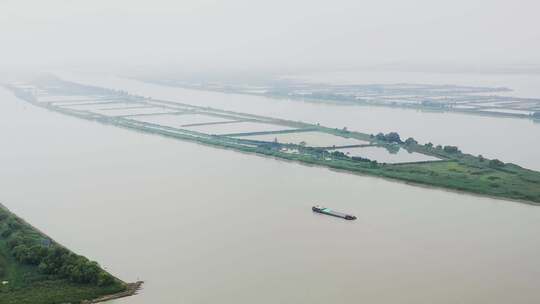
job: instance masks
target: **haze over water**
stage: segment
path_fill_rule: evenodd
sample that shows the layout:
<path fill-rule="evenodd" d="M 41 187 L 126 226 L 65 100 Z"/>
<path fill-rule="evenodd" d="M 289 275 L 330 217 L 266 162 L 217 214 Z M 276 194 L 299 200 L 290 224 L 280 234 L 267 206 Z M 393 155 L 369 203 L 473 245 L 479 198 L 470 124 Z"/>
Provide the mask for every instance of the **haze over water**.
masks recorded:
<path fill-rule="evenodd" d="M 354 302 L 387 303 L 533 303 L 540 301 L 536 283 L 540 278 L 539 248 L 540 208 L 523 204 L 407 185 L 376 178 L 348 174 L 155 136 L 81 120 L 31 106 L 2 89 L 0 95 L 1 184 L 3 189 L 0 200 L 15 212 L 69 248 L 98 261 L 114 274 L 127 281 L 146 280 L 141 294 L 113 303 L 347 303 Z M 447 144 L 443 139 L 455 138 L 463 149 L 493 153 L 505 160 L 515 158 L 540 167 L 537 157 L 522 158 L 512 147 L 521 143 L 510 136 L 508 143 L 492 140 L 488 132 L 505 121 L 505 128 L 534 135 L 538 127 L 530 121 L 364 107 L 341 107 L 185 90 L 144 84 L 134 80 L 101 78 L 98 84 L 154 97 L 272 116 L 311 121 L 370 132 L 393 130 Z M 358 221 L 348 222 L 315 214 L 309 209 L 316 202 L 357 215 Z M 444 131 L 449 125 L 463 129 L 460 133 Z M 483 122 L 475 125 L 479 131 L 467 127 L 472 119 Z M 474 133 L 483 140 L 475 146 Z"/>
<path fill-rule="evenodd" d="M 337 84 L 435 84 L 511 88 L 497 95 L 540 99 L 540 0 L 374 0 L 296 1 L 134 0 L 1 0 L 0 11 L 0 203 L 71 250 L 98 262 L 109 272 L 127 282 L 145 281 L 138 295 L 109 302 L 115 304 L 283 304 L 460 304 L 540 304 L 540 206 L 419 186 L 192 143 L 83 120 L 37 107 L 17 98 L 2 85 L 51 71 L 65 80 L 100 86 L 154 98 L 322 125 L 373 134 L 399 132 L 401 138 L 414 137 L 418 142 L 458 146 L 463 152 L 503 160 L 540 172 L 540 123 L 529 120 L 394 108 L 327 104 L 183 89 L 140 82 L 129 77 L 163 80 L 170 76 L 205 82 L 246 79 L 246 83 L 285 77 L 306 81 Z M 469 184 L 497 188 L 506 193 L 538 195 L 534 178 L 522 170 L 510 172 L 499 163 L 470 160 L 463 175 L 453 163 L 440 171 L 456 177 L 449 182 L 433 165 L 435 180 L 453 187 L 468 183 L 461 176 L 483 182 Z M 19 283 L 18 269 L 28 269 L 0 253 L 0 303 L 4 291 L 51 281 L 36 281 L 25 275 Z M 119 104 L 92 103 L 96 113 L 115 114 L 153 111 L 146 107 L 118 108 Z M 357 216 L 357 221 L 347 221 L 311 212 L 315 203 Z M 24 297 L 46 299 L 47 292 L 71 293 L 61 284 L 47 291 L 30 288 L 19 290 Z M 37 251 L 23 247 L 13 251 L 20 261 L 33 258 L 22 254 Z M 202 118 L 192 116 L 191 128 L 213 130 L 226 125 L 193 126 Z M 532 103 L 513 112 L 531 114 L 540 108 Z M 399 175 L 422 173 L 412 165 Z M 81 278 L 77 268 L 69 277 Z M 365 148 L 376 156 L 378 148 Z M 248 124 L 228 124 L 230 129 Z"/>
<path fill-rule="evenodd" d="M 310 73 L 301 73 L 297 75 L 290 75 L 285 78 L 287 78 L 318 83 L 330 83 L 338 85 L 351 84 L 385 84 L 408 83 L 442 85 L 454 85 L 488 87 L 500 87 L 509 88 L 511 92 L 499 92 L 495 95 L 538 99 L 540 96 L 540 73 L 528 73 L 522 70 L 520 73 L 500 72 L 454 72 L 450 71 L 434 72 L 425 72 L 412 69 L 401 69 L 394 70 L 390 69 L 368 69 L 357 71 L 345 71 Z M 485 93 L 491 95 L 494 93 Z"/>

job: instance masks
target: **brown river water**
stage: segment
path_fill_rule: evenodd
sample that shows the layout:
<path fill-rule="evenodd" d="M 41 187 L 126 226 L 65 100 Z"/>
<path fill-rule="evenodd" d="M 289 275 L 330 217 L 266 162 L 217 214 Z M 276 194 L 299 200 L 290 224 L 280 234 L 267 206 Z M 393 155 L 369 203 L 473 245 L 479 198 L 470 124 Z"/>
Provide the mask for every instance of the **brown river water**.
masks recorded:
<path fill-rule="evenodd" d="M 73 250 L 99 262 L 112 273 L 127 281 L 145 280 L 144 288 L 139 295 L 111 303 L 508 303 L 539 303 L 538 283 L 540 279 L 540 207 L 416 186 L 365 176 L 360 176 L 140 133 L 66 116 L 29 105 L 0 89 L 0 201 L 13 211 Z M 118 79 L 108 85 L 156 97 L 203 104 L 251 113 L 310 121 L 320 120 L 321 124 L 342 125 L 362 131 L 397 129 L 411 135 L 424 125 L 418 137 L 444 143 L 453 138 L 467 149 L 540 168 L 540 158 L 515 150 L 523 144 L 519 138 L 481 133 L 487 130 L 517 130 L 537 139 L 539 127 L 530 121 L 364 107 L 353 110 L 340 107 L 278 101 L 272 106 L 261 107 L 266 101 L 250 98 L 169 88 Z M 309 207 L 317 203 L 356 215 L 358 220 L 350 222 L 313 213 Z M 406 123 L 393 122 L 386 114 L 407 119 Z M 451 123 L 459 132 L 444 130 Z M 476 122 L 473 130 L 467 125 L 473 117 Z M 438 122 L 438 128 L 426 128 L 432 122 Z M 475 145 L 474 134 L 483 134 Z M 539 145 L 539 141 L 530 139 L 529 145 Z M 449 118 L 450 122 L 440 120 L 441 115 Z"/>

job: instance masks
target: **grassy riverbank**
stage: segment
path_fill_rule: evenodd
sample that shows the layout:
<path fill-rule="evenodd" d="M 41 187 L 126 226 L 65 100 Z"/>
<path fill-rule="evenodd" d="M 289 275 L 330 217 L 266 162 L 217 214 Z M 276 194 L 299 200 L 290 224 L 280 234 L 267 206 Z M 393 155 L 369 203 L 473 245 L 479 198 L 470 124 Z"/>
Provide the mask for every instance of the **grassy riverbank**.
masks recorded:
<path fill-rule="evenodd" d="M 491 160 L 481 160 L 473 155 L 459 154 L 442 161 L 408 163 L 400 164 L 381 164 L 365 160 L 358 160 L 348 157 L 333 156 L 333 158 L 306 154 L 292 155 L 270 150 L 257 150 L 258 153 L 310 164 L 318 165 L 348 172 L 376 176 L 398 180 L 413 184 L 425 185 L 476 194 L 522 201 L 534 204 L 540 204 L 540 173 L 522 168 L 513 164 L 506 164 Z"/>
<path fill-rule="evenodd" d="M 67 303 L 80 303 L 127 290 L 127 284 L 114 277 L 102 269 L 94 262 L 72 252 L 55 242 L 0 205 L 0 304 L 44 304 Z"/>

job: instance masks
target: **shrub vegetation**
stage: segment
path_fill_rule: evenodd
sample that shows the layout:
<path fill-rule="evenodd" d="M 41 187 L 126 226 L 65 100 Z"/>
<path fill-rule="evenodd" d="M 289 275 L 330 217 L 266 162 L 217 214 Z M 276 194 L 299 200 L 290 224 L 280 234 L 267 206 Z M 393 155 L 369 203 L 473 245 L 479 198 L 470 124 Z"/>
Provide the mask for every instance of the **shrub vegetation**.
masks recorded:
<path fill-rule="evenodd" d="M 0 280 L 8 283 L 0 285 L 0 304 L 7 304 L 15 303 L 26 304 L 76 303 L 125 290 L 127 285 L 100 268 L 98 264 L 72 252 L 51 240 L 11 213 L 0 205 Z"/>

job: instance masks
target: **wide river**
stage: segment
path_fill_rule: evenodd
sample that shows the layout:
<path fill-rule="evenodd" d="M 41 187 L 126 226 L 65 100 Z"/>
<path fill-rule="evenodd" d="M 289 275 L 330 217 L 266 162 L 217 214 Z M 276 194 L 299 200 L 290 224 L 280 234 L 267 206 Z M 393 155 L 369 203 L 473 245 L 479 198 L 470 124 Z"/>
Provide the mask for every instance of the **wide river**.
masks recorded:
<path fill-rule="evenodd" d="M 113 302 L 131 304 L 150 303 L 458 303 L 539 303 L 538 285 L 540 278 L 540 207 L 434 189 L 418 187 L 371 177 L 354 175 L 160 137 L 77 119 L 31 106 L 0 88 L 0 201 L 15 212 L 73 250 L 96 260 L 113 273 L 126 281 L 146 280 L 140 295 Z M 439 143 L 457 143 L 467 151 L 497 157 L 540 169 L 538 152 L 540 126 L 529 121 L 365 107 L 341 107 L 285 101 L 266 101 L 256 98 L 160 87 L 122 79 L 99 78 L 96 82 L 146 95 L 272 116 L 312 121 L 371 132 L 393 130 Z M 358 215 L 358 221 L 349 222 L 312 213 L 310 208 L 315 202 Z"/>

